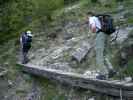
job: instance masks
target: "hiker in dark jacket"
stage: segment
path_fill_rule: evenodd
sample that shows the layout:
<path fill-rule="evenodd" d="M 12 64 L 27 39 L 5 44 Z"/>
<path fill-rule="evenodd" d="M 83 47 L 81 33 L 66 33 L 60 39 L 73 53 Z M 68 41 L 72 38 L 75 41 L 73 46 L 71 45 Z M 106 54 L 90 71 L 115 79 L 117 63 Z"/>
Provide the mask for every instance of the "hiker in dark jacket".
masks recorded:
<path fill-rule="evenodd" d="M 20 38 L 21 51 L 22 55 L 21 61 L 22 60 L 21 62 L 24 64 L 28 63 L 29 60 L 27 56 L 28 52 L 31 47 L 32 37 L 31 31 L 29 31 L 22 33 L 22 34 Z"/>

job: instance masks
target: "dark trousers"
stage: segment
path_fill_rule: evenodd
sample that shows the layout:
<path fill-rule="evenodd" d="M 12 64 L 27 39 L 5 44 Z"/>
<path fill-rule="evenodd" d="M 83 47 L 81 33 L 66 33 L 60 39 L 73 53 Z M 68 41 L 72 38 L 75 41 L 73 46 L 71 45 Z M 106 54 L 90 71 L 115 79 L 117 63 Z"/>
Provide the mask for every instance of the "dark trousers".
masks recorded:
<path fill-rule="evenodd" d="M 24 64 L 28 63 L 28 59 L 29 60 L 27 56 L 28 52 L 22 52 L 22 63 Z"/>
<path fill-rule="evenodd" d="M 28 50 L 29 52 L 30 47 L 24 46 L 22 48 L 22 63 L 24 64 L 28 63 L 29 60 L 27 56 L 28 54 Z"/>

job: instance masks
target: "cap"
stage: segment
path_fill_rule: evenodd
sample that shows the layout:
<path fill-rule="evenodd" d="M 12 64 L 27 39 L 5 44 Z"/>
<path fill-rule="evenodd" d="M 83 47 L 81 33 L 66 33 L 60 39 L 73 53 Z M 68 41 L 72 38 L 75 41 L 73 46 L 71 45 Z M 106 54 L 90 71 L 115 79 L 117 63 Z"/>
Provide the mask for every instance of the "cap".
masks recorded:
<path fill-rule="evenodd" d="M 31 31 L 29 30 L 25 33 L 27 33 L 27 35 L 32 37 L 33 36 Z"/>

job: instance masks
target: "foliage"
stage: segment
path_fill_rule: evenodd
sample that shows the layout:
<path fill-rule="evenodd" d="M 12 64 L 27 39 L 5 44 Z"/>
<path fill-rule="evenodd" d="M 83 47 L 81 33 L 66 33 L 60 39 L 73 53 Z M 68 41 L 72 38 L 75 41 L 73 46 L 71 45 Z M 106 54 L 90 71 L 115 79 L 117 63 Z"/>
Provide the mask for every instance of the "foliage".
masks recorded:
<path fill-rule="evenodd" d="M 92 3 L 94 3 L 98 2 L 98 0 L 91 0 Z"/>
<path fill-rule="evenodd" d="M 126 70 L 124 72 L 126 75 L 131 76 L 133 75 L 133 69 L 132 64 L 133 66 L 133 60 L 129 60 L 127 66 Z"/>
<path fill-rule="evenodd" d="M 125 0 L 116 0 L 116 2 L 123 2 Z"/>
<path fill-rule="evenodd" d="M 51 16 L 52 17 L 51 15 L 53 11 L 62 7 L 64 3 L 63 0 L 56 0 L 56 3 L 55 0 L 47 0 L 49 1 L 45 0 L 33 0 L 33 2 L 35 5 L 36 10 L 36 14 L 39 18 L 40 17 L 46 16 L 48 20 L 52 20 Z"/>
<path fill-rule="evenodd" d="M 45 0 L 4 0 L 0 1 L 0 12 L 1 10 L 0 17 L 0 42 L 7 40 L 7 39 L 12 37 L 17 36 L 17 32 L 25 27 L 26 27 L 35 20 L 40 18 L 45 17 L 49 20 L 52 20 L 52 15 L 53 11 L 62 7 L 64 3 L 63 0 Z"/>
<path fill-rule="evenodd" d="M 0 26 L 2 26 L 0 30 L 0 37 L 1 35 L 0 42 L 1 42 L 8 39 L 8 38 L 12 38 L 11 37 L 16 35 L 15 33 L 20 29 L 27 25 L 28 24 L 32 21 L 33 13 L 34 13 L 32 7 L 33 9 L 33 5 L 30 1 L 26 0 L 20 0 L 22 1 L 16 0 L 8 0 L 8 2 L 2 2 L 2 5 L 1 3 L 0 9 L 2 13 L 0 16 L 1 22 L 0 21 Z"/>
<path fill-rule="evenodd" d="M 66 5 L 74 3 L 80 0 L 64 0 L 64 4 Z"/>

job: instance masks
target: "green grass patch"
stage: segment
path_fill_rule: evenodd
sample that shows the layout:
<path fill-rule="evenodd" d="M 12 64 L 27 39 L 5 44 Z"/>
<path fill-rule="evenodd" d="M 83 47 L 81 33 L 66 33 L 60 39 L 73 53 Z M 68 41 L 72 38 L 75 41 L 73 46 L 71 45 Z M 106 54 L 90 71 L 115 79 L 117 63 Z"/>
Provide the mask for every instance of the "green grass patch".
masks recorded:
<path fill-rule="evenodd" d="M 127 19 L 127 21 L 129 24 L 133 24 L 133 17 L 131 17 Z"/>

